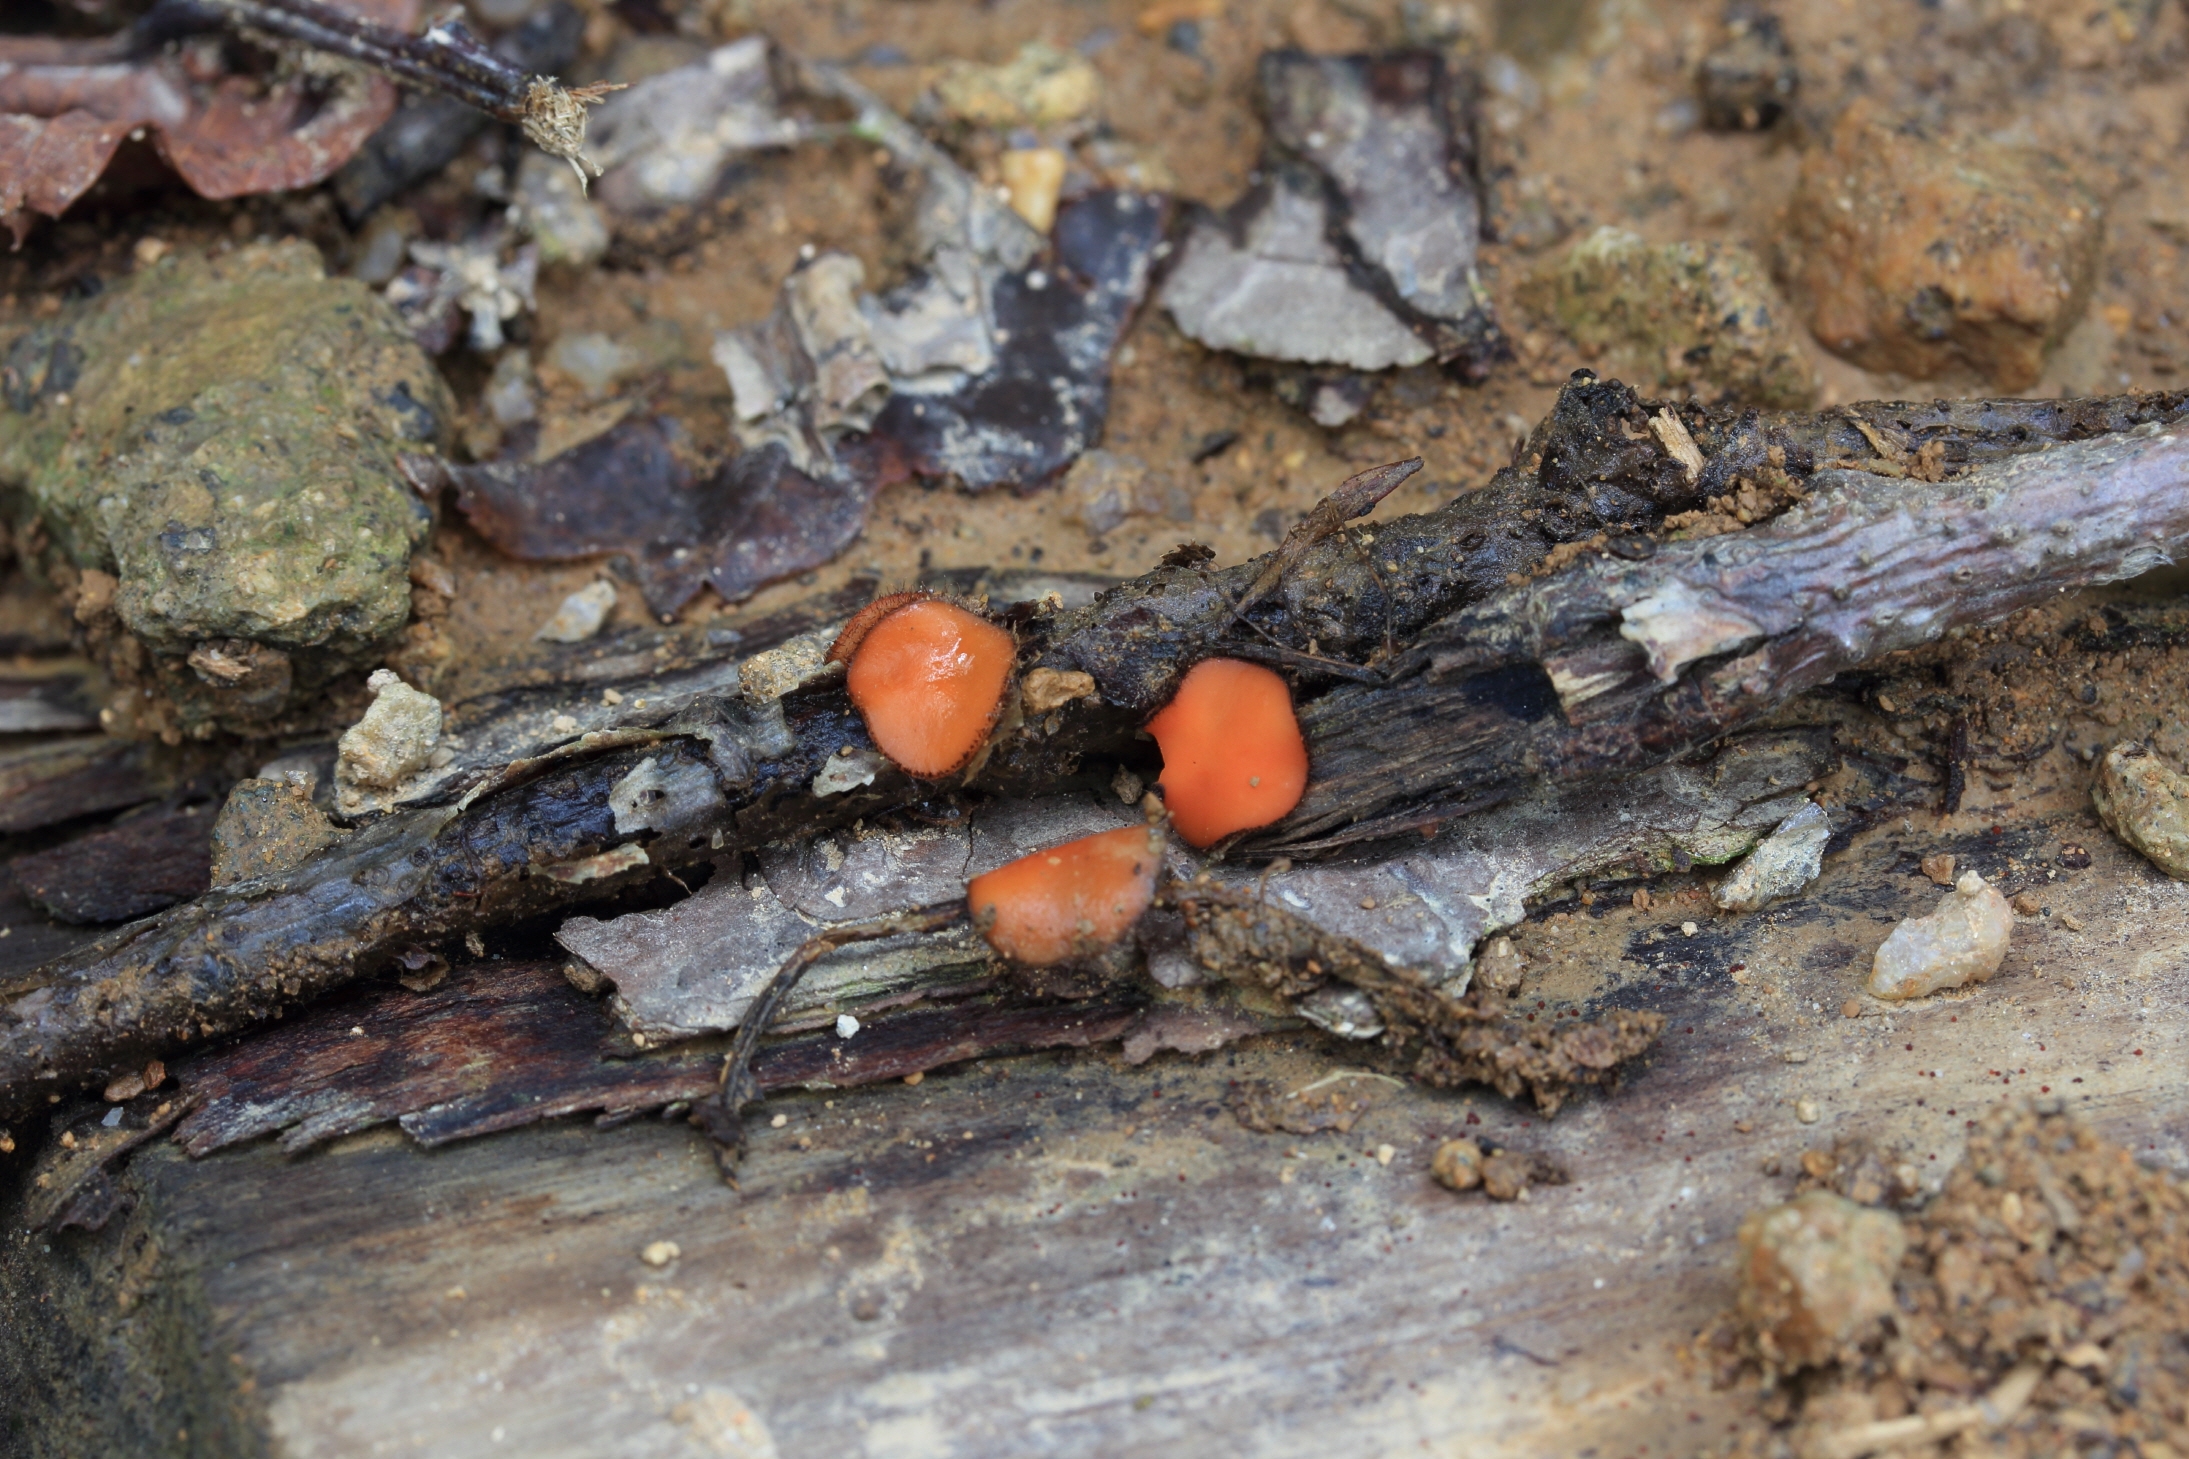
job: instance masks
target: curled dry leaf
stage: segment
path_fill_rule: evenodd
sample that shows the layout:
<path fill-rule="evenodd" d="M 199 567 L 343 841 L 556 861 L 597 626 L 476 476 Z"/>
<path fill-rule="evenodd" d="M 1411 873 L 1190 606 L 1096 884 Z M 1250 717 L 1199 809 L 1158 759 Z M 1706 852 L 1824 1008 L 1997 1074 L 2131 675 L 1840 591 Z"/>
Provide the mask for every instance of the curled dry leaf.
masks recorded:
<path fill-rule="evenodd" d="M 0 218 L 21 245 L 35 214 L 56 218 L 97 182 L 123 140 L 146 134 L 163 159 L 200 195 L 217 199 L 310 186 L 338 169 L 393 112 L 397 95 L 393 82 L 345 62 L 287 59 L 257 75 L 237 41 L 215 34 L 170 41 L 142 26 L 113 38 L 80 42 L 41 37 L 0 37 Z M 417 18 L 418 0 L 333 0 L 342 10 L 406 30 Z"/>

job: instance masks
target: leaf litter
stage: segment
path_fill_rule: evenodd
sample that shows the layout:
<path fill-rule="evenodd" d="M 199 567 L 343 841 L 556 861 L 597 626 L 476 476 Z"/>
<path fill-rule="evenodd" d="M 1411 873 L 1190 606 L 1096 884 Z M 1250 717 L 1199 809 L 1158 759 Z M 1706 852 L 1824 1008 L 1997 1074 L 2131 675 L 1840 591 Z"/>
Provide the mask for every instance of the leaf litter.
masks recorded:
<path fill-rule="evenodd" d="M 305 188 L 328 177 L 354 154 L 395 110 L 395 83 L 351 68 L 283 68 L 261 77 L 235 53 L 244 44 L 216 33 L 171 40 L 158 9 L 132 30 L 104 40 L 74 41 L 36 37 L 0 37 L 0 219 L 21 246 L 35 214 L 57 218 L 97 182 L 124 141 L 142 128 L 163 160 L 199 195 L 216 199 Z M 406 30 L 418 17 L 418 0 L 335 0 L 338 10 Z"/>

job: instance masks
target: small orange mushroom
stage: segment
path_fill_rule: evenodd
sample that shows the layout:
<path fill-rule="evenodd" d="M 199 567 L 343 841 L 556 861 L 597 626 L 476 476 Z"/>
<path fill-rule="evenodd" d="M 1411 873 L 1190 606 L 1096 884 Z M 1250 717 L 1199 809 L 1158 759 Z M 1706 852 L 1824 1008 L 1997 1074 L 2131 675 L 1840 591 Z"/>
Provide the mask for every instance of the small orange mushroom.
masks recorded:
<path fill-rule="evenodd" d="M 968 904 L 976 925 L 996 951 L 1023 965 L 1042 966 L 1099 951 L 1117 942 L 1151 904 L 1161 859 L 1161 830 L 1144 824 L 1092 835 L 1028 855 L 977 877 L 968 884 Z"/>
<path fill-rule="evenodd" d="M 1308 777 L 1308 756 L 1285 680 L 1268 668 L 1236 659 L 1205 659 L 1188 672 L 1172 700 L 1146 726 L 1160 746 L 1163 762 L 1160 786 L 1174 826 L 1188 843 L 1203 848 L 1235 832 L 1271 824 L 1288 814 L 1301 798 Z"/>
<path fill-rule="evenodd" d="M 827 656 L 832 663 L 848 658 L 847 689 L 878 749 L 914 777 L 937 778 L 963 767 L 980 749 L 1001 712 L 1016 652 L 1011 635 L 969 610 L 920 592 L 880 599 L 849 622 Z"/>

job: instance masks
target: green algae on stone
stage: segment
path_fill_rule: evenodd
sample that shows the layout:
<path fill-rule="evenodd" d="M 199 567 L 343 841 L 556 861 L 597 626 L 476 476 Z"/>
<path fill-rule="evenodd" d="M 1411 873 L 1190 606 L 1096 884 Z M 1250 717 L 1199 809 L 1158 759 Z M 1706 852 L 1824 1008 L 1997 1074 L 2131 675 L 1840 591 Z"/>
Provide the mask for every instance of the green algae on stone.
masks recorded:
<path fill-rule="evenodd" d="M 147 651 L 183 729 L 251 728 L 306 703 L 331 679 L 369 663 L 409 618 L 408 562 L 431 528 L 431 513 L 397 471 L 397 453 L 440 444 L 452 410 L 445 384 L 392 311 L 360 282 L 327 278 L 316 250 L 298 241 L 160 260 L 11 339 L 0 339 L 0 487 L 15 518 L 38 533 L 53 564 L 114 574 L 120 644 Z M 220 669 L 250 644 L 286 659 L 287 692 L 270 705 L 258 674 L 243 689 Z"/>
<path fill-rule="evenodd" d="M 1537 317 L 1556 323 L 1584 350 L 1604 352 L 1604 372 L 1648 390 L 1687 385 L 1704 398 L 1775 408 L 1807 408 L 1817 392 L 1814 375 L 1760 261 L 1744 246 L 1712 243 L 1648 244 L 1634 234 L 1607 225 L 1540 267 L 1522 286 L 1521 301 Z"/>

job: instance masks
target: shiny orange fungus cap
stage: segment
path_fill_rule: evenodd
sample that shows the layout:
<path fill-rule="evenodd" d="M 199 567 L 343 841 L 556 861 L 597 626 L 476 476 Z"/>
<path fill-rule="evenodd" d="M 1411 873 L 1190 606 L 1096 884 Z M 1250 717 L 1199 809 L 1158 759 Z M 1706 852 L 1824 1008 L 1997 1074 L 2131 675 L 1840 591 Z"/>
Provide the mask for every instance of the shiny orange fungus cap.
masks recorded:
<path fill-rule="evenodd" d="M 1190 669 L 1172 700 L 1146 726 L 1161 749 L 1163 768 L 1159 784 L 1174 825 L 1186 842 L 1204 848 L 1235 832 L 1272 824 L 1290 812 L 1300 799 L 1308 777 L 1308 756 L 1285 680 L 1268 668 L 1234 659 L 1210 659 Z"/>
<path fill-rule="evenodd" d="M 967 900 L 976 925 L 996 951 L 1021 964 L 1040 966 L 1099 951 L 1117 942 L 1150 905 L 1163 847 L 1160 830 L 1142 825 L 1092 835 L 1023 857 L 971 880 Z"/>
<path fill-rule="evenodd" d="M 831 661 L 848 656 L 847 689 L 878 749 L 911 775 L 928 778 L 945 776 L 965 765 L 983 745 L 1001 710 L 1016 650 L 1010 634 L 965 608 L 917 593 L 880 601 L 852 620 L 829 654 Z"/>

